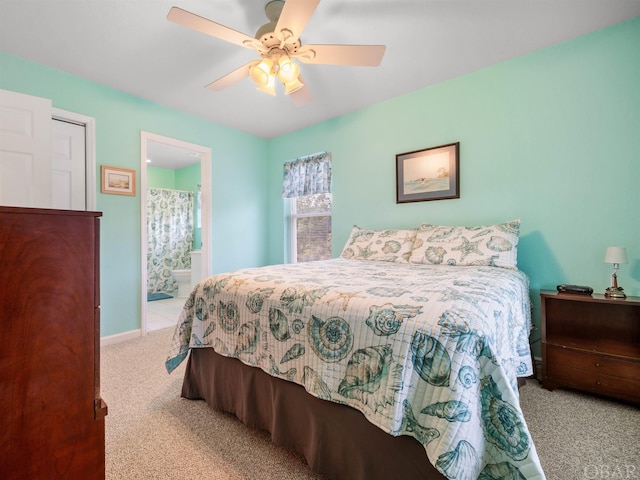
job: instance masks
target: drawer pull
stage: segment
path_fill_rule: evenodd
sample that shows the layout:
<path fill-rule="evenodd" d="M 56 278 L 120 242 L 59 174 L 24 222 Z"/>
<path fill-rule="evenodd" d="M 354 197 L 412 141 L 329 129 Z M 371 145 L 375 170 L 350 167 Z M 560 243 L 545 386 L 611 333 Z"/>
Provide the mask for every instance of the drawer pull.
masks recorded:
<path fill-rule="evenodd" d="M 597 361 L 595 364 L 596 367 L 600 367 L 600 365 Z"/>

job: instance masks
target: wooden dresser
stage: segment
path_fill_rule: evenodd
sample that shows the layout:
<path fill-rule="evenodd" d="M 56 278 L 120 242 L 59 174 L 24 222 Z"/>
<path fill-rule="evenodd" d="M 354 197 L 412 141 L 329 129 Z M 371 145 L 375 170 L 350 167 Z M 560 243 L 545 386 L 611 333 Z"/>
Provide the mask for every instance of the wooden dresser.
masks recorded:
<path fill-rule="evenodd" d="M 541 291 L 542 323 L 543 386 L 550 390 L 559 387 L 566 387 L 630 402 L 640 404 L 640 297 L 628 297 L 624 299 L 612 299 L 599 294 L 587 295 L 560 294 L 553 291 Z"/>
<path fill-rule="evenodd" d="M 0 206 L 0 468 L 2 479 L 105 479 L 105 442 L 104 418 L 108 410 L 100 395 L 100 374 L 99 219 L 100 213 L 5 207 Z"/>

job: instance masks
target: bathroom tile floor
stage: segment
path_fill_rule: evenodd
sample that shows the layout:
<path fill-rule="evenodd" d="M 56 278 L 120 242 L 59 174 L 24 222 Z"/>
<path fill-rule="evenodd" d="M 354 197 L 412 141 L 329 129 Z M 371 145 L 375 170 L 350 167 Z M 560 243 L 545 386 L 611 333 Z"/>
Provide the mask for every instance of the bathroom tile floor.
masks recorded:
<path fill-rule="evenodd" d="M 147 309 L 147 331 L 152 331 L 176 326 L 181 311 L 186 299 L 173 297 L 175 298 L 154 301 L 146 303 Z"/>

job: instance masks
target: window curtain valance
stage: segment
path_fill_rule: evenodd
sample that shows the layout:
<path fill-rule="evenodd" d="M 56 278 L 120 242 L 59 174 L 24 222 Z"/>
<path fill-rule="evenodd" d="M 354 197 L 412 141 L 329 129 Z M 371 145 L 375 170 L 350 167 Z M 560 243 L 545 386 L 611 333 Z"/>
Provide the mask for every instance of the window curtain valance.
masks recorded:
<path fill-rule="evenodd" d="M 283 197 L 290 198 L 323 193 L 331 193 L 331 153 L 323 152 L 293 160 L 284 164 Z"/>

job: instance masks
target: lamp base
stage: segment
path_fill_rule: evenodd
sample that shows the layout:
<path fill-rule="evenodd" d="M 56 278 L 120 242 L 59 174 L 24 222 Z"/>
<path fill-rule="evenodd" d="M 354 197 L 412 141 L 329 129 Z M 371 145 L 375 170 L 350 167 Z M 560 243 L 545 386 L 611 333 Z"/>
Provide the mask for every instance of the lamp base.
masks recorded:
<path fill-rule="evenodd" d="M 626 294 L 624 292 L 622 287 L 610 287 L 606 289 L 605 294 L 606 297 L 617 298 L 626 298 Z"/>

